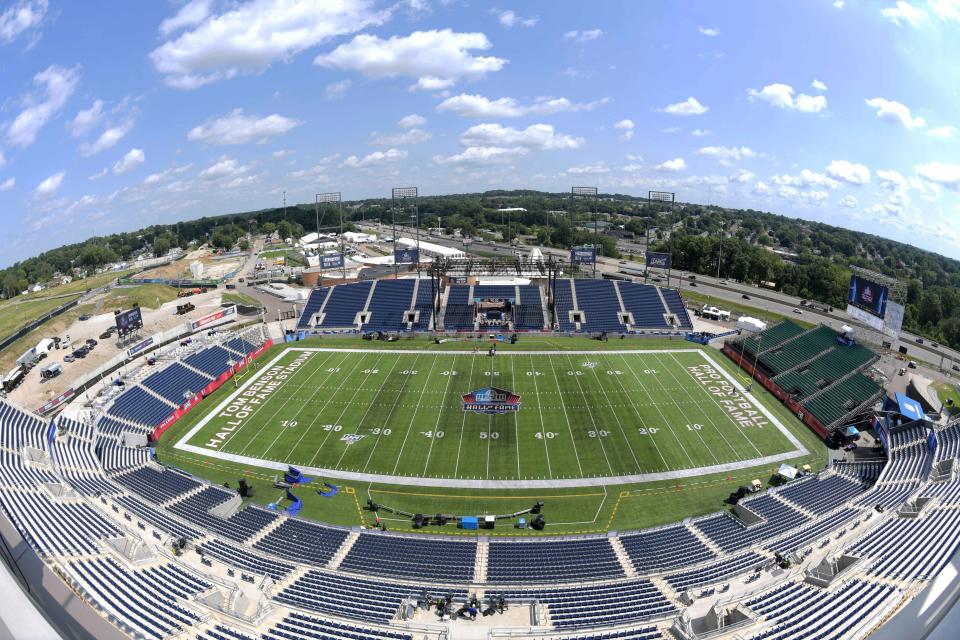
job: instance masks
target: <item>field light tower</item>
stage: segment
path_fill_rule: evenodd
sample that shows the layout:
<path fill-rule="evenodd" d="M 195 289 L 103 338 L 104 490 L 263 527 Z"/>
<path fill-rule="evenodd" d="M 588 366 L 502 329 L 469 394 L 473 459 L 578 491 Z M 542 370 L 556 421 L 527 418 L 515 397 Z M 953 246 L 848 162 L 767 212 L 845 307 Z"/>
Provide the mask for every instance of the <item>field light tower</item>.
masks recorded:
<path fill-rule="evenodd" d="M 399 274 L 399 266 L 396 261 L 397 252 L 398 237 L 397 227 L 414 226 L 414 235 L 418 278 L 420 274 L 420 221 L 418 187 L 394 187 L 391 192 L 392 200 L 392 229 L 394 248 L 394 255 L 395 277 Z"/>
<path fill-rule="evenodd" d="M 655 191 L 648 191 L 648 205 L 655 202 L 662 203 L 669 203 L 670 207 L 670 233 L 669 244 L 670 264 L 667 275 L 667 287 L 670 287 L 670 277 L 672 266 L 673 242 L 674 237 L 672 215 L 674 207 L 675 197 L 675 192 Z M 646 245 L 649 251 L 649 236 L 648 234 Z M 645 274 L 649 268 L 646 264 L 646 257 L 645 260 Z"/>
<path fill-rule="evenodd" d="M 598 225 L 598 191 L 597 187 L 577 186 L 571 186 L 571 204 L 570 208 L 571 228 L 572 233 L 575 228 L 575 215 L 574 200 L 579 199 L 584 199 L 588 200 L 588 208 L 593 216 L 594 228 L 594 241 L 593 245 L 594 251 L 593 267 L 592 276 L 596 276 L 596 255 L 599 242 Z"/>
<path fill-rule="evenodd" d="M 338 218 L 338 227 L 332 225 L 328 225 L 322 228 L 329 230 L 338 228 L 340 240 L 340 264 L 342 271 L 342 277 L 345 279 L 346 274 L 345 269 L 345 256 L 343 234 L 343 222 L 341 192 L 315 193 L 315 208 L 316 224 L 318 265 L 320 269 L 319 283 L 318 286 L 322 286 L 323 271 L 322 258 L 319 245 L 320 241 L 321 226 L 320 205 L 324 204 L 324 219 L 329 205 L 336 204 L 336 211 Z"/>

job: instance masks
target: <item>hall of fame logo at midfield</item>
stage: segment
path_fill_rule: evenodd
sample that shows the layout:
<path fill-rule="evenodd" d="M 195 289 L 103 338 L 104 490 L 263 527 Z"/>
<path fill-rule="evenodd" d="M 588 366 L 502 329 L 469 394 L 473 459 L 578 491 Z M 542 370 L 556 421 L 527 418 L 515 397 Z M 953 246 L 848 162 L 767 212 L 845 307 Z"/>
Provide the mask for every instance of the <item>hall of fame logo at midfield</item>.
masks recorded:
<path fill-rule="evenodd" d="M 520 396 L 510 391 L 492 387 L 485 387 L 466 394 L 462 395 L 463 410 L 486 414 L 502 414 L 516 412 L 521 408 Z"/>

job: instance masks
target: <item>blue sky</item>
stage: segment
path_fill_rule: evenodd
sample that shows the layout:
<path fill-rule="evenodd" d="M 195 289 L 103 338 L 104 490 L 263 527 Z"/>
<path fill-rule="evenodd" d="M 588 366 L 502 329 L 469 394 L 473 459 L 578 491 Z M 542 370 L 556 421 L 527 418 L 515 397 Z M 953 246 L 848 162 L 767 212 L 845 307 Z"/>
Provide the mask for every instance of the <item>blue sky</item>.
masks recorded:
<path fill-rule="evenodd" d="M 392 186 L 417 185 L 423 195 L 515 187 L 563 191 L 576 184 L 643 196 L 649 189 L 672 189 L 680 200 L 760 209 L 874 232 L 960 259 L 960 0 L 755 2 L 525 2 L 492 4 L 451 0 L 359 1 L 210 0 L 155 2 L 17 0 L 0 6 L 0 266 L 83 237 L 166 222 L 279 205 L 285 190 L 288 202 L 312 202 L 315 192 L 341 191 L 346 198 L 388 195 Z"/>

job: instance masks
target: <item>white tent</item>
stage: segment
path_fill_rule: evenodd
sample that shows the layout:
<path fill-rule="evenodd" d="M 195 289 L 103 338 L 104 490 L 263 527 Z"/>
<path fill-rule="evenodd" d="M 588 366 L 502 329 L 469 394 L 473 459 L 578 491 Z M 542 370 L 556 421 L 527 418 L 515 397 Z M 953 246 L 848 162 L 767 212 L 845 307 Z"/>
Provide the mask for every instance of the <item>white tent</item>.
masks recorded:
<path fill-rule="evenodd" d="M 793 480 L 797 477 L 798 471 L 795 467 L 792 467 L 784 463 L 780 466 L 778 470 L 778 474 L 785 478 L 789 480 Z"/>

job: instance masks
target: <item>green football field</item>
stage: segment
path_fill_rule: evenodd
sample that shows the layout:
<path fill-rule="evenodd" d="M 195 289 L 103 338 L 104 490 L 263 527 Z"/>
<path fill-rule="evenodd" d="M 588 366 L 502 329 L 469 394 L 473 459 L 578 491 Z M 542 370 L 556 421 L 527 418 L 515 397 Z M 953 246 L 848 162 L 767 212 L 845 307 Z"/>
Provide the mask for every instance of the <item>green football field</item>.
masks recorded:
<path fill-rule="evenodd" d="M 371 481 L 407 478 L 497 481 L 614 478 L 626 482 L 680 477 L 783 460 L 807 453 L 800 444 L 758 400 L 741 393 L 742 388 L 712 359 L 723 356 L 691 346 L 668 350 L 634 351 L 503 352 L 490 358 L 486 353 L 382 350 L 286 349 L 247 373 L 225 399 L 196 409 L 207 413 L 175 446 L 206 457 L 280 470 L 289 465 L 355 478 L 368 473 Z M 519 410 L 498 415 L 464 411 L 463 395 L 488 386 L 520 395 Z"/>

